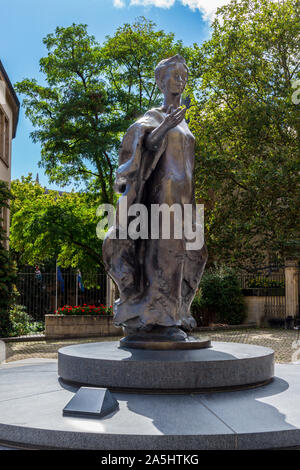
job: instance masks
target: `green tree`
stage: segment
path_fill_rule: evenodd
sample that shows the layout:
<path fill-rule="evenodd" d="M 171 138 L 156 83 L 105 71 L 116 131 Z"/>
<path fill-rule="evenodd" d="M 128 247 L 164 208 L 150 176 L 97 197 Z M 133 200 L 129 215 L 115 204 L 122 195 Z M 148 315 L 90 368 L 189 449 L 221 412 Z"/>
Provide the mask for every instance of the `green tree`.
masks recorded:
<path fill-rule="evenodd" d="M 162 98 L 161 93 L 156 85 L 154 77 L 154 70 L 159 61 L 170 56 L 180 53 L 188 60 L 191 54 L 191 48 L 184 46 L 182 41 L 175 41 L 175 35 L 172 33 L 166 33 L 162 30 L 156 30 L 156 24 L 140 16 L 132 25 L 127 23 L 117 29 L 113 37 L 107 36 L 102 49 L 102 53 L 106 63 L 105 74 L 107 79 L 118 95 L 118 102 L 121 112 L 125 119 L 123 130 L 126 130 L 133 120 L 152 107 L 160 105 Z"/>
<path fill-rule="evenodd" d="M 300 168 L 300 105 L 292 102 L 293 81 L 300 78 L 300 60 L 299 51 L 300 37 L 299 2 L 295 0 L 272 2 L 265 0 L 235 0 L 218 11 L 212 26 L 212 37 L 200 47 L 195 45 L 191 68 L 193 74 L 192 87 L 194 92 L 189 116 L 191 127 L 197 141 L 196 162 L 196 194 L 205 203 L 207 236 L 211 258 L 225 262 L 246 265 L 260 263 L 266 260 L 266 254 L 282 259 L 288 256 L 297 256 L 300 232 L 299 204 L 300 200 L 299 172 Z"/>
<path fill-rule="evenodd" d="M 9 207 L 8 203 L 11 198 L 11 194 L 6 183 L 0 179 L 0 338 L 8 335 L 11 325 L 9 316 L 9 312 L 13 299 L 13 285 L 16 279 L 16 274 L 14 264 L 11 259 L 7 250 L 4 245 L 6 238 L 6 234 L 3 228 L 3 208 L 8 208 Z"/>
<path fill-rule="evenodd" d="M 101 192 L 103 201 L 112 203 L 114 199 L 113 189 L 114 173 L 117 163 L 117 155 L 122 135 L 135 118 L 151 106 L 158 104 L 158 91 L 153 78 L 153 70 L 158 61 L 172 54 L 184 51 L 181 42 L 175 42 L 173 34 L 167 34 L 163 31 L 157 31 L 154 23 L 148 21 L 144 18 L 140 18 L 131 25 L 127 24 L 117 30 L 114 36 L 108 37 L 102 46 L 87 31 L 87 26 L 82 24 L 56 28 L 55 33 L 47 35 L 43 41 L 48 51 L 48 55 L 40 60 L 40 68 L 44 75 L 45 85 L 38 84 L 35 79 L 26 79 L 16 84 L 17 91 L 23 95 L 26 115 L 37 129 L 32 134 L 33 141 L 41 143 L 41 163 L 51 181 L 63 185 L 72 182 L 76 184 L 84 182 L 89 191 Z"/>
<path fill-rule="evenodd" d="M 11 220 L 10 247 L 15 254 L 19 265 L 26 264 L 33 265 L 43 263 L 50 263 L 57 259 L 60 266 L 78 268 L 87 272 L 94 272 L 101 266 L 102 241 L 96 237 L 96 209 L 101 201 L 96 196 L 83 193 L 70 192 L 70 193 L 48 190 L 33 182 L 30 174 L 28 177 L 13 181 L 11 190 L 14 197 L 11 206 Z"/>

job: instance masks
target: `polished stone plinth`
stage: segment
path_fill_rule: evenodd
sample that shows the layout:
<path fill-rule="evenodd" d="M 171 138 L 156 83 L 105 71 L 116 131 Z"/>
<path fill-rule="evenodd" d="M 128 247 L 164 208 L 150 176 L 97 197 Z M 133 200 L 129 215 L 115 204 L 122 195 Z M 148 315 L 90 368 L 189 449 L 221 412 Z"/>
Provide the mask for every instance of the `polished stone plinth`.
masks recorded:
<path fill-rule="evenodd" d="M 207 391 L 254 386 L 266 383 L 272 379 L 274 372 L 274 354 L 271 349 L 252 345 L 233 343 L 213 342 L 210 348 L 194 350 L 166 350 L 156 351 L 120 348 L 118 342 L 103 342 L 99 343 L 89 343 L 70 346 L 60 349 L 58 353 L 58 373 L 62 380 L 76 384 L 105 387 L 114 390 L 121 390 L 130 391 L 141 390 L 150 392 Z"/>
<path fill-rule="evenodd" d="M 14 447 L 64 449 L 124 450 L 128 449 L 157 450 L 178 450 L 262 449 L 300 446 L 300 408 L 297 401 L 300 394 L 300 364 L 276 365 L 274 381 L 265 386 L 240 391 L 197 394 L 193 393 L 176 395 L 112 392 L 118 401 L 120 409 L 102 419 L 63 417 L 62 410 L 78 390 L 75 386 L 67 385 L 58 380 L 57 371 L 57 360 L 33 360 L 0 365 L 0 445 L 10 445 Z"/>

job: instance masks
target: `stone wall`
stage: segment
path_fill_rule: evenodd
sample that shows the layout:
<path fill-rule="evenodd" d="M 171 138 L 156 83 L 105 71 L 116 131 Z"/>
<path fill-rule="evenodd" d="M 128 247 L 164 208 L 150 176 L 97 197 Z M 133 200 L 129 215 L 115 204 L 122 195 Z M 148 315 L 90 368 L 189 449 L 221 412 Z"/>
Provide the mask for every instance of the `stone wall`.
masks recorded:
<path fill-rule="evenodd" d="M 261 326 L 262 325 L 265 312 L 265 307 L 266 299 L 268 299 L 264 296 L 244 296 L 245 303 L 246 305 L 247 317 L 246 322 L 248 323 L 255 322 L 257 326 Z"/>
<path fill-rule="evenodd" d="M 299 266 L 298 261 L 294 260 L 287 260 L 285 264 L 285 274 L 286 296 L 286 315 L 289 316 L 296 317 L 300 315 L 299 308 Z"/>
<path fill-rule="evenodd" d="M 112 336 L 121 336 L 123 333 L 122 328 L 118 328 L 114 326 L 112 316 L 79 315 L 78 315 L 45 315 L 45 333 L 46 339 L 72 338 L 87 337 Z"/>
<path fill-rule="evenodd" d="M 11 157 L 12 139 L 15 137 L 19 113 L 19 102 L 17 97 L 1 61 L 0 59 L 0 180 L 7 182 L 10 188 L 11 176 Z M 5 209 L 2 214 L 2 218 L 4 219 L 3 227 L 7 234 L 7 238 L 9 235 L 9 227 L 10 221 L 9 210 Z M 4 245 L 8 250 L 9 246 L 8 239 Z"/>

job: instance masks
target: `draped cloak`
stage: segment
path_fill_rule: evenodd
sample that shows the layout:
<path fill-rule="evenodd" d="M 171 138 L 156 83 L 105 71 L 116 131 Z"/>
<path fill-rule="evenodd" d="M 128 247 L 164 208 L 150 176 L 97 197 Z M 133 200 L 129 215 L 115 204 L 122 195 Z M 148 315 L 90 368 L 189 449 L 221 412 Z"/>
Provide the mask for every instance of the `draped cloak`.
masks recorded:
<path fill-rule="evenodd" d="M 151 214 L 151 204 L 174 203 L 195 205 L 193 184 L 194 138 L 185 122 L 168 132 L 156 151 L 147 150 L 145 141 L 149 133 L 161 124 L 165 116 L 161 109 L 157 108 L 149 111 L 129 128 L 123 139 L 119 152 L 119 166 L 116 177 L 116 190 L 122 194 L 118 202 L 115 223 L 106 235 L 103 245 L 103 260 L 108 273 L 117 285 L 120 297 L 114 304 L 114 323 L 133 330 L 150 329 L 153 325 L 168 326 L 177 326 L 190 331 L 196 324 L 189 311 L 191 303 L 199 284 L 207 259 L 207 250 L 205 245 L 196 250 L 186 250 L 185 241 L 172 238 L 168 240 L 162 239 L 160 234 L 159 239 L 119 239 L 121 228 L 119 216 L 123 198 L 127 196 L 127 208 L 136 203 L 143 203 Z M 195 210 L 193 210 L 193 224 L 195 227 Z M 152 223 L 149 215 L 148 223 Z M 129 216 L 127 224 L 131 220 Z"/>

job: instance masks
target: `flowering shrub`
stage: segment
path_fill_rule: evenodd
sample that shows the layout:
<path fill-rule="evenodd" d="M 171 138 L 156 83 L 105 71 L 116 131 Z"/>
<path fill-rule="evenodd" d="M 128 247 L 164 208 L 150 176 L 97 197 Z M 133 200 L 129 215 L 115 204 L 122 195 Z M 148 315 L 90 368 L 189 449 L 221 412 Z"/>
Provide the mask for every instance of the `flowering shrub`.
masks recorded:
<path fill-rule="evenodd" d="M 83 304 L 82 306 L 72 306 L 66 305 L 60 308 L 54 312 L 55 314 L 62 315 L 113 315 L 113 311 L 112 306 L 107 307 L 102 304 L 99 306 Z"/>

